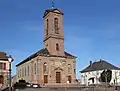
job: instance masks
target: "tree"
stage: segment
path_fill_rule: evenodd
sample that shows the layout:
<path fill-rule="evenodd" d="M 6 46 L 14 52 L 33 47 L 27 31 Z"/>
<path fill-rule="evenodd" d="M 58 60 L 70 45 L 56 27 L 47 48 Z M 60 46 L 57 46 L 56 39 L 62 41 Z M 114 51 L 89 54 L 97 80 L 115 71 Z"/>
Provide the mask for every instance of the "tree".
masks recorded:
<path fill-rule="evenodd" d="M 108 69 L 106 70 L 105 70 L 101 73 L 100 80 L 102 82 L 106 82 L 110 83 L 110 82 L 112 78 L 112 71 Z"/>

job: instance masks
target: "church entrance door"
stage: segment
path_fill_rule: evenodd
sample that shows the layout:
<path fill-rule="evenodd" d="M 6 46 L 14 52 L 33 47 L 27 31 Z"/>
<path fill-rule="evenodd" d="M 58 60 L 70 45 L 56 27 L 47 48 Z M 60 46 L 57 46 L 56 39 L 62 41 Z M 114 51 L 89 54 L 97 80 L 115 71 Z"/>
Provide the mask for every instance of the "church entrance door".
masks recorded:
<path fill-rule="evenodd" d="M 56 83 L 61 83 L 61 73 L 60 72 L 56 72 Z"/>

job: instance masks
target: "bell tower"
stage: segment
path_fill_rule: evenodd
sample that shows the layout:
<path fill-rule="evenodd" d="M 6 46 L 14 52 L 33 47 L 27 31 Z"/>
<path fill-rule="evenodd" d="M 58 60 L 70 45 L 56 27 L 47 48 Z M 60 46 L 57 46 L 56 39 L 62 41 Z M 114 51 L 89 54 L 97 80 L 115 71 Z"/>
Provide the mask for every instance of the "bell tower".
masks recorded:
<path fill-rule="evenodd" d="M 51 55 L 64 56 L 64 39 L 63 24 L 63 14 L 64 16 L 63 12 L 60 11 L 60 10 L 52 8 L 53 9 L 49 9 L 44 12 L 44 17 L 43 15 L 44 21 L 44 47 L 47 48 L 47 49 Z"/>

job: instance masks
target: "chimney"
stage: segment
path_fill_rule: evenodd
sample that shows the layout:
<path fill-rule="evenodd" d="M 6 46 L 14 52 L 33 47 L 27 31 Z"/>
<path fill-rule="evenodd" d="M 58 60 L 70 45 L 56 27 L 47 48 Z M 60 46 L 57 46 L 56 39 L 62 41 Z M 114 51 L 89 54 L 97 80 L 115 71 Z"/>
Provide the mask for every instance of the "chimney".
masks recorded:
<path fill-rule="evenodd" d="M 104 60 L 100 59 L 100 63 L 101 62 Z"/>
<path fill-rule="evenodd" d="M 92 61 L 90 59 L 90 66 L 92 69 Z"/>

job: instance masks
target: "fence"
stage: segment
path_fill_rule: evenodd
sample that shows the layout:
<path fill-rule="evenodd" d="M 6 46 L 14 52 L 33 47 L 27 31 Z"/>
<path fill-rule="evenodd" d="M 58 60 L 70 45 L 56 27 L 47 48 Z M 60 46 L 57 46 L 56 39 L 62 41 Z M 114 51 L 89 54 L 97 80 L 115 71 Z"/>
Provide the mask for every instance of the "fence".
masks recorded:
<path fill-rule="evenodd" d="M 109 88 L 95 87 L 51 87 L 53 88 L 47 87 L 43 87 L 45 88 L 29 88 L 19 89 L 15 89 L 15 91 L 116 91 L 120 91 L 120 87 L 118 88 L 117 89 L 117 90 L 114 89 L 116 88 L 111 87 L 113 88 Z"/>

